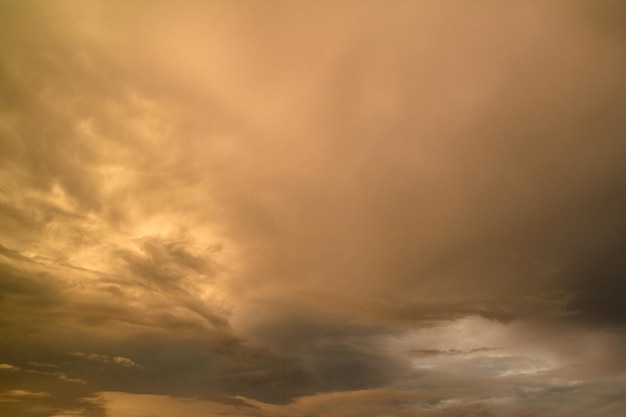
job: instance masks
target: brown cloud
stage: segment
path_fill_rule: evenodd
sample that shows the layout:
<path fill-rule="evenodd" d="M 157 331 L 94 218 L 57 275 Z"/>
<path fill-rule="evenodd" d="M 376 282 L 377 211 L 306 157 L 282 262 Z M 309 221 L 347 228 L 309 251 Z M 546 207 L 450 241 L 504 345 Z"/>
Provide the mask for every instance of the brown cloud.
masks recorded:
<path fill-rule="evenodd" d="M 127 414 L 145 406 L 161 413 L 194 415 L 211 408 L 225 415 L 448 415 L 471 416 L 523 415 L 556 416 L 596 411 L 600 417 L 623 410 L 623 309 L 624 163 L 624 32 L 615 20 L 624 7 L 613 1 L 504 4 L 489 1 L 464 4 L 342 1 L 315 4 L 203 2 L 192 0 L 182 3 L 21 2 L 0 4 L 0 270 L 1 392 L 51 393 L 37 398 L 30 409 L 11 403 L 11 415 Z"/>

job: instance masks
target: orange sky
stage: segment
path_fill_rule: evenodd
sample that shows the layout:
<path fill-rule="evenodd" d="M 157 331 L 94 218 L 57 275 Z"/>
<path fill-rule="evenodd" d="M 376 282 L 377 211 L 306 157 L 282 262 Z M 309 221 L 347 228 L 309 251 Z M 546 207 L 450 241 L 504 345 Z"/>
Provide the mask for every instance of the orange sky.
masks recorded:
<path fill-rule="evenodd" d="M 399 417 L 614 416 L 626 414 L 626 322 L 624 266 L 626 151 L 626 30 L 622 22 L 626 9 L 620 1 L 318 1 L 314 2 L 252 1 L 0 1 L 0 416 L 164 417 L 169 416 Z"/>

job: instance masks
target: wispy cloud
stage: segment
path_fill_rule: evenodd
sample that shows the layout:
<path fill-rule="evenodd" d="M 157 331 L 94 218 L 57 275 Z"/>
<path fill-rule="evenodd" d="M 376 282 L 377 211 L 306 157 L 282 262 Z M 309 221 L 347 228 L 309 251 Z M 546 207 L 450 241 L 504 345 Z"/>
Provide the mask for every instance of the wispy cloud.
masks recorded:
<path fill-rule="evenodd" d="M 132 368 L 142 368 L 142 366 L 136 363 L 130 359 L 125 357 L 117 356 L 112 357 L 110 356 L 100 354 L 92 353 L 72 352 L 71 355 L 77 357 L 108 364 L 114 364 Z"/>
<path fill-rule="evenodd" d="M 0 401 L 19 401 L 31 399 L 36 399 L 47 398 L 52 397 L 50 393 L 42 391 L 31 391 L 19 389 L 12 389 L 14 390 L 5 391 L 0 393 Z"/>

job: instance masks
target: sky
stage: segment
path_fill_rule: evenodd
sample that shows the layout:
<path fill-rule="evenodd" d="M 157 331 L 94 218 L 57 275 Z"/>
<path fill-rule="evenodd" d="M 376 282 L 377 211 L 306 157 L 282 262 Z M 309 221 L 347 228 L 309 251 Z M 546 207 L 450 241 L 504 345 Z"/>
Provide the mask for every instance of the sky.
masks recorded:
<path fill-rule="evenodd" d="M 626 163 L 626 6 L 621 0 L 519 1 L 193 1 L 0 1 L 0 417 L 553 417 L 626 415 Z"/>

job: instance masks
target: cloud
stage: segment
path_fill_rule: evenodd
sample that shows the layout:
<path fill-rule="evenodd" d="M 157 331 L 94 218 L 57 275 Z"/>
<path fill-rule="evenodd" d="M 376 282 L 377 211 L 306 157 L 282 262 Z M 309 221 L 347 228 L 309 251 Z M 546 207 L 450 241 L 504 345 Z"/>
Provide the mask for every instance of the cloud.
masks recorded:
<path fill-rule="evenodd" d="M 127 367 L 134 368 L 142 368 L 142 366 L 136 363 L 128 358 L 117 356 L 111 357 L 104 355 L 93 353 L 88 354 L 80 352 L 72 352 L 71 354 L 74 356 L 104 363 L 115 364 Z"/>
<path fill-rule="evenodd" d="M 59 366 L 54 364 L 41 362 L 30 361 L 29 364 L 37 367 L 50 368 L 56 368 Z"/>
<path fill-rule="evenodd" d="M 615 19 L 624 8 L 616 2 L 477 4 L 341 2 L 314 4 L 254 4 L 188 1 L 183 4 L 13 3 L 0 4 L 0 177 L 0 342 L 3 392 L 51 393 L 8 410 L 14 415 L 181 414 L 266 415 L 457 416 L 620 414 L 624 371 L 623 303 L 624 169 L 624 32 Z"/>
<path fill-rule="evenodd" d="M 3 364 L 0 364 L 0 370 L 7 371 L 16 371 L 20 370 L 20 368 L 10 364 L 5 363 L 1 363 Z"/>
<path fill-rule="evenodd" d="M 84 379 L 69 376 L 65 373 L 61 372 L 49 372 L 37 370 L 29 369 L 25 369 L 24 372 L 26 373 L 40 375 L 53 376 L 57 378 L 62 381 L 83 384 L 88 384 Z"/>
<path fill-rule="evenodd" d="M 52 376 L 59 379 L 63 381 L 84 384 L 88 383 L 84 380 L 79 378 L 69 376 L 63 372 L 55 372 L 43 371 L 36 369 L 23 368 L 19 367 L 9 364 L 4 363 L 0 365 L 0 371 L 18 372 L 28 374 Z M 58 365 L 50 364 L 45 364 L 29 361 L 29 363 L 34 365 L 38 367 L 51 368 L 58 368 Z"/>
<path fill-rule="evenodd" d="M 192 416 L 213 413 L 221 415 L 254 416 L 319 416 L 340 414 L 346 416 L 381 416 L 385 415 L 430 417 L 434 416 L 487 417 L 502 415 L 534 415 L 550 417 L 564 416 L 576 409 L 587 410 L 601 416 L 609 416 L 623 405 L 623 401 L 615 395 L 623 391 L 620 381 L 606 380 L 594 383 L 593 387 L 578 383 L 553 382 L 544 384 L 529 383 L 521 387 L 505 387 L 494 391 L 489 395 L 460 391 L 454 388 L 442 388 L 426 391 L 422 389 L 411 390 L 385 389 L 342 391 L 318 394 L 299 398 L 287 404 L 270 404 L 243 397 L 232 398 L 223 402 L 165 396 L 132 394 L 117 392 L 101 392 L 83 401 L 100 404 L 108 414 L 119 416 L 166 416 L 178 411 L 184 411 L 186 415 Z M 580 395 L 590 389 L 603 395 Z"/>
<path fill-rule="evenodd" d="M 6 391 L 0 394 L 1 397 L 6 398 L 26 399 L 33 398 L 43 398 L 50 397 L 50 394 L 46 392 L 36 391 L 30 391 L 18 389 L 13 389 L 15 390 Z"/>
<path fill-rule="evenodd" d="M 116 364 L 118 364 L 129 367 L 142 367 L 131 360 L 127 358 L 121 357 L 114 357 L 113 359 Z"/>

